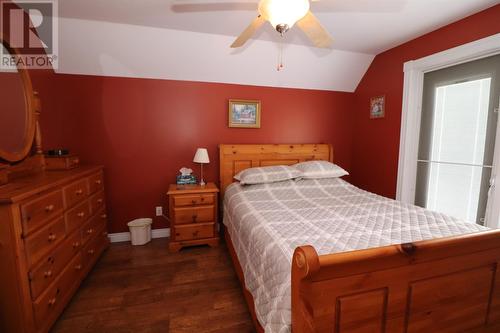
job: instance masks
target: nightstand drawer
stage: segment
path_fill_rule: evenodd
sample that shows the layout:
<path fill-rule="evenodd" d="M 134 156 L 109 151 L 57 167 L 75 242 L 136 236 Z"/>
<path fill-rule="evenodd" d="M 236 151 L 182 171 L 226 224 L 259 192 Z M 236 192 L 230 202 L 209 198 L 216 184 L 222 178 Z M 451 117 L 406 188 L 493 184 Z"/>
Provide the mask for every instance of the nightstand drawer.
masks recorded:
<path fill-rule="evenodd" d="M 175 226 L 175 241 L 191 240 L 207 238 L 214 237 L 214 223 L 209 223 L 207 224 L 203 224 L 191 226 Z"/>
<path fill-rule="evenodd" d="M 219 242 L 219 238 L 216 227 L 218 220 L 218 187 L 213 183 L 208 183 L 205 185 L 183 185 L 171 184 L 167 193 L 168 197 L 169 217 L 171 224 L 171 237 L 169 243 L 169 251 L 176 252 L 182 248 L 187 246 L 202 245 L 217 246 Z"/>
<path fill-rule="evenodd" d="M 214 195 L 212 194 L 194 194 L 190 195 L 182 195 L 174 196 L 173 200 L 174 204 L 175 207 L 182 206 L 205 205 L 212 205 L 214 202 Z"/>
<path fill-rule="evenodd" d="M 174 223 L 177 224 L 198 223 L 203 222 L 213 222 L 215 217 L 214 214 L 214 206 L 210 205 L 211 206 L 205 206 L 182 208 L 174 208 L 173 212 L 174 214 Z"/>

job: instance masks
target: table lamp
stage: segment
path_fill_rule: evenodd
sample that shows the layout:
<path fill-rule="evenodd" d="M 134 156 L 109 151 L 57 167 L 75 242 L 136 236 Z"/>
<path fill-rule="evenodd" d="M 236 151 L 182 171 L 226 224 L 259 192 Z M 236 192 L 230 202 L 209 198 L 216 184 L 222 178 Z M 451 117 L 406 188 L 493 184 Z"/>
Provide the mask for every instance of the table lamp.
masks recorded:
<path fill-rule="evenodd" d="M 203 175 L 203 164 L 207 164 L 210 162 L 208 152 L 206 148 L 198 148 L 196 152 L 194 157 L 193 162 L 198 163 L 200 163 L 201 167 L 201 169 L 200 186 L 204 186 L 206 183 L 204 182 Z"/>

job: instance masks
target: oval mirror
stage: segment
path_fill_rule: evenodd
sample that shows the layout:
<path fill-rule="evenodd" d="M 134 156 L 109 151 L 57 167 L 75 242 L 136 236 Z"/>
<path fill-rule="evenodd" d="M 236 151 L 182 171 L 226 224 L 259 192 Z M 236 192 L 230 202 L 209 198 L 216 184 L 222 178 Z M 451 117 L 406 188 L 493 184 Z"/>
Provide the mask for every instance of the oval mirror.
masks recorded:
<path fill-rule="evenodd" d="M 0 68 L 0 159 L 6 160 L 10 162 L 16 162 L 24 159 L 29 152 L 33 142 L 35 131 L 35 118 L 33 114 L 33 92 L 28 72 L 26 70 L 17 68 L 14 66 L 11 68 Z M 2 65 L 16 53 L 4 40 L 0 39 L 0 43 L 2 59 Z"/>

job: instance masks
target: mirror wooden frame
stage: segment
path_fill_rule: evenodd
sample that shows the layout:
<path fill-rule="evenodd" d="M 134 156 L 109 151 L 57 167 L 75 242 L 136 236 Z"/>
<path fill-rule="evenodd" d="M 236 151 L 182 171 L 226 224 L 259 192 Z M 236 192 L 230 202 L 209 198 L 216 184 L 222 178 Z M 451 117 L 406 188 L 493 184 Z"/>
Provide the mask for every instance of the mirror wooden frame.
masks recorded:
<path fill-rule="evenodd" d="M 23 147 L 17 151 L 7 151 L 0 146 L 0 159 L 12 163 L 18 162 L 26 158 L 31 151 L 36 131 L 36 105 L 35 96 L 28 70 L 21 68 L 17 68 L 18 73 L 20 74 L 24 89 L 24 95 L 26 108 L 25 108 L 27 123 Z M 18 55 L 18 52 L 13 48 L 10 45 L 1 35 L 0 37 L 0 44 L 12 55 Z"/>

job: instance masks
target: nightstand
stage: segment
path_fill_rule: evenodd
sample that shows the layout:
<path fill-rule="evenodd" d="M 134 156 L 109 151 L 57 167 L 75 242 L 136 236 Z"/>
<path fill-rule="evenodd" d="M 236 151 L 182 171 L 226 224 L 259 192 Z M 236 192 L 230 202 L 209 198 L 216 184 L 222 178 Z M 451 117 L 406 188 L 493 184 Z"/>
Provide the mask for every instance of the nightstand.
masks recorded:
<path fill-rule="evenodd" d="M 204 186 L 196 185 L 178 185 L 174 184 L 170 185 L 168 193 L 170 226 L 170 235 L 169 250 L 174 253 L 186 246 L 207 244 L 211 246 L 217 246 L 219 242 L 219 238 L 217 230 L 218 216 L 218 194 L 219 190 L 214 183 L 209 183 Z"/>

